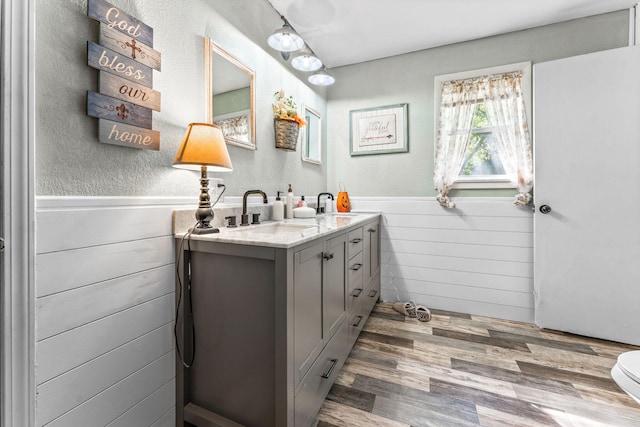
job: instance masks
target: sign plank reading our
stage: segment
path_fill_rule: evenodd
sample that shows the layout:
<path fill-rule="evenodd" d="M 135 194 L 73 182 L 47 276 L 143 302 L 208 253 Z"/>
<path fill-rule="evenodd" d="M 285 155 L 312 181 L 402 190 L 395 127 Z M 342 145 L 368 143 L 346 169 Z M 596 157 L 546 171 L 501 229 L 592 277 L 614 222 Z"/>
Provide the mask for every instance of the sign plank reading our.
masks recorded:
<path fill-rule="evenodd" d="M 161 72 L 161 53 L 155 50 L 125 34 L 110 28 L 106 24 L 100 23 L 100 36 L 99 43 L 103 46 L 150 67 Z"/>
<path fill-rule="evenodd" d="M 152 110 L 94 92 L 88 90 L 87 97 L 87 114 L 92 117 L 108 119 L 114 121 L 124 123 L 149 129 L 152 127 Z"/>
<path fill-rule="evenodd" d="M 99 93 L 145 107 L 156 111 L 160 111 L 161 105 L 161 94 L 157 91 L 121 78 L 109 73 L 100 72 L 100 76 Z"/>
<path fill-rule="evenodd" d="M 119 54 L 88 40 L 88 65 L 99 70 L 103 70 L 121 77 L 151 88 L 153 85 L 153 72 L 151 68 L 136 61 L 127 58 Z"/>
<path fill-rule="evenodd" d="M 149 149 L 158 151 L 160 147 L 160 132 L 141 128 L 103 119 L 99 119 L 99 141 L 103 143 L 142 149 Z"/>
<path fill-rule="evenodd" d="M 88 0 L 87 15 L 90 17 L 106 24 L 111 28 L 115 29 L 145 44 L 150 47 L 153 47 L 153 29 L 147 25 L 104 0 Z"/>

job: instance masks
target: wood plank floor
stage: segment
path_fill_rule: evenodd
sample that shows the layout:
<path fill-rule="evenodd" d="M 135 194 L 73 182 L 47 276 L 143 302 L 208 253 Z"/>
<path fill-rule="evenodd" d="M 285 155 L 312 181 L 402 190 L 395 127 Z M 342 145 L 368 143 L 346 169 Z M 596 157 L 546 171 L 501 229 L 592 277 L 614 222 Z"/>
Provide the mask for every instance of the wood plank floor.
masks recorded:
<path fill-rule="evenodd" d="M 533 325 L 484 317 L 432 310 L 432 321 L 425 323 L 402 316 L 387 303 L 379 303 L 375 308 L 318 415 L 318 427 L 369 426 L 561 426 L 640 426 L 640 405 L 618 388 L 609 375 L 619 353 L 640 348 L 627 345 L 540 329 Z"/>

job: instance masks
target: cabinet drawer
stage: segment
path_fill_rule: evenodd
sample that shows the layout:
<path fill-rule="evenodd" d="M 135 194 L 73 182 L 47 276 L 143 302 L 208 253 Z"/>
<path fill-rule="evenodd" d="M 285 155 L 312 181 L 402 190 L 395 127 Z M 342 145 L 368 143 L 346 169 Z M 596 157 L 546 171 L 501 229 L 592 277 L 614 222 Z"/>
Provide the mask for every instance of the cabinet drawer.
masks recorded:
<path fill-rule="evenodd" d="M 355 255 L 361 252 L 363 247 L 363 229 L 364 228 L 360 227 L 348 233 L 347 239 L 348 251 L 348 258 L 350 259 Z"/>
<path fill-rule="evenodd" d="M 295 427 L 307 427 L 311 425 L 315 419 L 316 415 L 335 380 L 349 352 L 348 341 L 348 331 L 345 323 L 343 323 L 313 365 L 297 392 L 295 398 L 295 408 L 294 421 Z"/>

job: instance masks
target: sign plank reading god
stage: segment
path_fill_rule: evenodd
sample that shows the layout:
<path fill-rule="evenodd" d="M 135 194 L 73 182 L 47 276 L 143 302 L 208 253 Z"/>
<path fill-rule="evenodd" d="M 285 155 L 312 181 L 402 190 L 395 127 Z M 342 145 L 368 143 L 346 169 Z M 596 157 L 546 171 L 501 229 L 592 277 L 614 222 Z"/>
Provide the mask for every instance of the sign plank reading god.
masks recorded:
<path fill-rule="evenodd" d="M 127 58 L 117 53 L 103 47 L 93 42 L 88 41 L 88 65 L 99 70 L 108 72 L 148 87 L 152 87 L 153 73 L 151 68 L 136 61 Z"/>
<path fill-rule="evenodd" d="M 87 92 L 87 114 L 92 117 L 108 119 L 114 121 L 124 123 L 149 129 L 152 127 L 152 110 L 142 107 L 91 91 Z"/>
<path fill-rule="evenodd" d="M 109 73 L 100 73 L 99 82 L 99 93 L 106 95 L 151 109 L 159 112 L 161 108 L 161 94 L 157 91 L 121 78 Z"/>
<path fill-rule="evenodd" d="M 112 29 L 105 24 L 100 23 L 100 37 L 99 41 L 101 45 L 125 56 L 131 59 L 135 60 L 156 70 L 161 71 L 161 54 L 157 51 L 127 35 Z"/>
<path fill-rule="evenodd" d="M 99 142 L 115 145 L 124 146 L 134 148 L 155 150 L 158 151 L 160 146 L 160 132 L 119 123 L 103 119 L 99 119 Z"/>
<path fill-rule="evenodd" d="M 153 47 L 153 29 L 147 25 L 104 0 L 88 0 L 87 12 L 88 16 L 101 22 L 105 23 L 109 27 L 117 30 L 145 44 L 150 47 Z"/>

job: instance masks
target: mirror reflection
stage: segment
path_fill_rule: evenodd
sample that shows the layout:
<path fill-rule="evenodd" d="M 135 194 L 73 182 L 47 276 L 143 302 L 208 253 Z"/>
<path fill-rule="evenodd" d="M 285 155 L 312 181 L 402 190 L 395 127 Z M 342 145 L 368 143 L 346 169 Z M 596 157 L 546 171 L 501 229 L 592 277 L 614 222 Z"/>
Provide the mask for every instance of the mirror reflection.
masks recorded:
<path fill-rule="evenodd" d="M 209 121 L 220 127 L 228 144 L 255 150 L 254 72 L 234 56 L 209 39 L 205 37 L 205 72 L 207 92 L 207 116 Z"/>
<path fill-rule="evenodd" d="M 307 105 L 303 106 L 304 117 L 308 124 L 304 128 L 302 152 L 302 160 L 310 163 L 321 164 L 321 116 L 319 112 Z"/>

